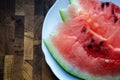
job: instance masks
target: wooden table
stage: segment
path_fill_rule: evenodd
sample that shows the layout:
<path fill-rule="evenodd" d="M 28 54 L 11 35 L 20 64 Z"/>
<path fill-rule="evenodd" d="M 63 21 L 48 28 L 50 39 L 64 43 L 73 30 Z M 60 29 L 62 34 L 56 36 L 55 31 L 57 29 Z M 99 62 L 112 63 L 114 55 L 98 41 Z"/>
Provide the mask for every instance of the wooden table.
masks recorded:
<path fill-rule="evenodd" d="M 52 72 L 46 63 L 45 60 L 43 53 L 41 49 L 41 33 L 43 21 L 46 14 L 49 9 L 55 1 L 56 0 L 0 0 L 0 80 L 58 80 Z"/>

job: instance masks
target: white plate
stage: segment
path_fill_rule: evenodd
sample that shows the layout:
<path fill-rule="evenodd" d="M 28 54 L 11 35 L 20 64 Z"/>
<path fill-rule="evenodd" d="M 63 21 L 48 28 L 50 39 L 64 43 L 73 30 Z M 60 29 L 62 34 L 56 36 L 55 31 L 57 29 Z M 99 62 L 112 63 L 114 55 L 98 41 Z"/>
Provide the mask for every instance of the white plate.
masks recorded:
<path fill-rule="evenodd" d="M 48 12 L 45 19 L 43 24 L 42 35 L 42 39 L 43 39 L 49 36 L 49 35 L 56 26 L 57 24 L 62 22 L 59 12 L 59 9 L 64 8 L 66 8 L 68 6 L 69 2 L 69 0 L 57 0 L 50 10 Z M 53 72 L 58 78 L 58 79 L 63 80 L 78 80 L 78 79 L 70 75 L 61 68 L 56 62 L 50 54 L 43 42 L 42 40 L 42 49 L 44 53 L 47 64 L 48 64 Z"/>
<path fill-rule="evenodd" d="M 43 24 L 42 35 L 42 40 L 45 38 L 47 38 L 52 31 L 53 29 L 54 31 L 54 27 L 55 28 L 57 24 L 62 22 L 59 12 L 59 9 L 64 8 L 66 8 L 68 6 L 69 2 L 69 0 L 57 0 L 50 10 L 48 12 L 45 19 Z M 76 77 L 72 76 L 63 70 L 56 62 L 50 54 L 43 42 L 43 40 L 42 43 L 42 49 L 44 53 L 47 64 L 48 64 L 53 72 L 58 78 L 58 79 L 63 80 L 78 80 Z M 112 2 L 118 4 L 118 1 L 120 6 L 120 0 L 100 0 L 103 1 L 114 1 Z"/>

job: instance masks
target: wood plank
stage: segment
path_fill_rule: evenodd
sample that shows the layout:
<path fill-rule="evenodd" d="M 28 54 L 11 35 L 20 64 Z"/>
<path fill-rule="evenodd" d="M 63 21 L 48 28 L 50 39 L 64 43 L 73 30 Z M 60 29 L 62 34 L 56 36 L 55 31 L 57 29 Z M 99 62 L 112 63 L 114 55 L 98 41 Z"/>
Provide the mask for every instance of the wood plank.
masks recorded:
<path fill-rule="evenodd" d="M 42 60 L 43 54 L 41 48 L 40 44 L 41 45 L 40 43 L 42 42 L 40 40 L 41 36 L 41 32 L 42 28 L 41 30 L 42 27 L 39 27 L 43 25 L 42 24 L 44 19 L 43 16 L 35 15 L 35 21 L 34 34 L 34 53 L 33 66 L 33 75 L 34 73 L 33 78 L 36 80 L 43 80 L 42 77 Z M 47 75 L 46 76 L 47 78 Z"/>
<path fill-rule="evenodd" d="M 22 75 L 23 69 L 23 57 L 21 56 L 7 55 L 5 56 L 4 69 L 4 80 L 23 80 L 23 73 Z"/>
<path fill-rule="evenodd" d="M 24 7 L 25 11 L 25 32 L 31 31 L 32 33 L 34 30 L 34 5 L 25 5 L 25 9 Z"/>
<path fill-rule="evenodd" d="M 22 38 L 23 40 L 24 36 L 24 16 L 15 16 L 15 37 L 20 38 Z"/>
<path fill-rule="evenodd" d="M 42 33 L 41 34 L 42 30 L 42 27 L 39 27 L 43 25 L 43 23 L 44 17 L 42 16 L 37 15 L 39 16 L 35 16 L 35 21 L 34 34 L 34 45 L 40 45 L 41 41 L 41 39 L 40 41 L 41 37 Z"/>
<path fill-rule="evenodd" d="M 23 68 L 23 76 L 24 80 L 33 80 L 33 68 L 32 67 L 28 62 L 24 61 Z"/>
<path fill-rule="evenodd" d="M 34 80 L 42 80 L 42 60 L 43 54 L 40 52 L 42 52 L 40 43 L 39 45 L 34 45 L 34 53 L 33 66 L 33 76 Z M 47 78 L 47 75 L 46 76 Z"/>
<path fill-rule="evenodd" d="M 40 40 L 41 38 L 42 32 L 41 34 L 42 30 L 42 27 L 39 27 L 43 25 L 44 16 L 36 16 L 35 14 L 35 22 L 34 26 L 35 24 L 34 31 L 34 40 Z"/>
<path fill-rule="evenodd" d="M 33 36 L 34 38 L 33 32 L 25 32 L 24 41 L 24 60 L 33 60 Z"/>
<path fill-rule="evenodd" d="M 23 56 L 21 55 L 15 55 L 14 58 L 13 73 L 12 80 L 23 80 Z"/>
<path fill-rule="evenodd" d="M 42 1 L 38 0 L 34 0 L 35 2 L 34 3 L 35 7 L 34 10 L 35 8 L 34 14 L 35 16 L 39 16 L 37 15 L 42 16 L 43 14 L 43 6 L 42 5 L 44 4 L 43 0 Z"/>
<path fill-rule="evenodd" d="M 17 53 L 19 55 L 23 55 L 24 47 L 24 16 L 15 16 L 15 41 L 14 50 L 17 56 Z"/>
<path fill-rule="evenodd" d="M 14 59 L 14 56 L 12 55 L 7 55 L 5 56 L 4 67 L 4 80 L 12 80 L 13 72 Z"/>
<path fill-rule="evenodd" d="M 25 0 L 16 0 L 15 3 L 15 15 L 18 15 L 20 16 L 23 15 L 21 16 L 25 15 L 24 8 L 25 4 Z"/>
<path fill-rule="evenodd" d="M 11 17 L 6 17 L 6 21 L 5 25 L 6 29 L 6 36 L 5 37 L 6 39 L 5 42 L 6 40 L 5 49 L 6 47 L 5 52 L 7 54 L 14 54 L 14 48 L 15 34 L 15 26 L 14 21 L 11 20 Z"/>
<path fill-rule="evenodd" d="M 3 0 L 6 1 L 5 4 L 6 12 L 8 16 L 10 16 L 14 15 L 15 11 L 15 0 Z"/>
<path fill-rule="evenodd" d="M 5 13 L 3 14 L 2 15 L 9 16 L 14 15 L 15 9 L 15 0 L 0 0 L 0 12 L 1 12 Z M 0 15 L 0 16 L 1 16 L 1 15 Z"/>

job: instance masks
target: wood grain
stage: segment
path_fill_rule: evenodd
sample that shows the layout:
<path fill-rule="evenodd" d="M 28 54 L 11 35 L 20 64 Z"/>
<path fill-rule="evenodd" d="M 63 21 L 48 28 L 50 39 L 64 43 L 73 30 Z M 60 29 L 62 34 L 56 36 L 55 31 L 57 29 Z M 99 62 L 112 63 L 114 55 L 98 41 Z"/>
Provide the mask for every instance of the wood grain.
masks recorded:
<path fill-rule="evenodd" d="M 6 22 L 5 25 L 6 29 L 5 33 L 6 31 L 5 35 L 6 34 L 5 38 L 6 36 L 5 40 L 6 38 L 6 43 L 5 48 L 6 46 L 5 53 L 6 54 L 14 54 L 14 47 L 15 33 L 15 28 L 14 21 L 11 20 L 11 17 L 6 17 Z M 8 35 L 8 33 L 9 33 L 9 34 Z"/>
<path fill-rule="evenodd" d="M 5 59 L 4 63 L 5 61 L 4 68 L 4 80 L 12 80 L 13 72 L 14 59 L 14 56 L 12 55 L 7 55 L 6 54 Z"/>
<path fill-rule="evenodd" d="M 18 16 L 20 15 L 16 16 L 13 16 L 13 18 L 15 25 L 15 36 L 14 47 L 14 51 L 16 55 L 23 55 L 24 47 L 24 16 Z"/>
<path fill-rule="evenodd" d="M 0 0 L 0 80 L 58 80 L 46 63 L 44 54 L 43 53 L 41 47 L 41 35 L 43 22 L 46 14 L 49 9 L 55 1 L 56 0 Z"/>
<path fill-rule="evenodd" d="M 23 66 L 23 74 L 24 80 L 33 80 L 33 67 L 26 61 L 24 61 Z"/>
<path fill-rule="evenodd" d="M 15 56 L 11 55 L 7 55 L 5 56 L 4 67 L 4 80 L 23 80 L 22 70 L 23 71 L 22 69 L 24 68 L 22 68 L 23 66 L 23 61 L 22 56 Z"/>
<path fill-rule="evenodd" d="M 24 0 L 15 0 L 15 15 L 17 15 L 24 16 L 25 14 L 24 8 L 25 2 Z"/>
<path fill-rule="evenodd" d="M 25 32 L 24 41 L 24 60 L 33 60 L 33 39 L 34 35 L 33 32 Z"/>
<path fill-rule="evenodd" d="M 12 80 L 23 80 L 23 56 L 19 55 L 21 56 L 15 55 L 14 58 L 13 72 Z"/>

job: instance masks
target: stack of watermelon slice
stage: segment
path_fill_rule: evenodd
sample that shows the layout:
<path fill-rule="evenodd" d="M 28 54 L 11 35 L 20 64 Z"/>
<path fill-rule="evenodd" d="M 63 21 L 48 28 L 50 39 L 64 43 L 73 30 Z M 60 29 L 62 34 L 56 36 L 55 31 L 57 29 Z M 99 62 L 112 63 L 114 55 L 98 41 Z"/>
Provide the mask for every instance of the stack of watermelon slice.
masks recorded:
<path fill-rule="evenodd" d="M 120 80 L 120 7 L 117 6 L 111 2 L 101 2 L 97 0 L 70 0 L 70 5 L 65 9 L 61 9 L 60 12 L 61 17 L 63 21 L 63 23 L 59 24 L 57 30 L 57 32 L 53 33 L 46 39 L 44 39 L 44 42 L 51 54 L 61 67 L 66 71 L 76 77 L 85 79 L 86 80 Z"/>

